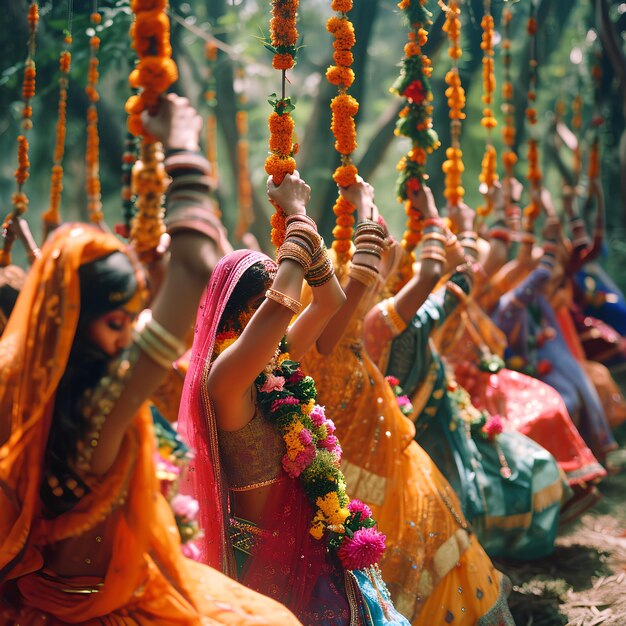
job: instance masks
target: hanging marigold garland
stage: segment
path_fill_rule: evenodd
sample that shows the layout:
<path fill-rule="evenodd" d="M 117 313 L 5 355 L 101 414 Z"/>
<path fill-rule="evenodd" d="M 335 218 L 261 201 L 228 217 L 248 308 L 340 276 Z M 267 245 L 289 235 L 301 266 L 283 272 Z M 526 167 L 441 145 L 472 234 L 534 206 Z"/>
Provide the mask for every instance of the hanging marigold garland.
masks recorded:
<path fill-rule="evenodd" d="M 25 213 L 28 207 L 28 198 L 24 190 L 24 185 L 28 178 L 30 165 L 29 156 L 29 145 L 27 137 L 28 131 L 32 129 L 32 108 L 31 101 L 35 94 L 36 86 L 36 67 L 35 62 L 36 36 L 39 20 L 39 4 L 35 1 L 30 4 L 28 14 L 28 24 L 29 30 L 27 48 L 27 57 L 24 70 L 22 89 L 22 132 L 17 138 L 17 154 L 18 166 L 14 173 L 17 186 L 17 190 L 12 196 L 12 213 L 8 216 L 3 225 L 4 245 L 0 257 L 0 266 L 4 267 L 11 263 L 11 250 L 15 237 L 9 230 L 11 221 Z"/>
<path fill-rule="evenodd" d="M 280 70 L 282 75 L 281 96 L 277 97 L 275 93 L 270 96 L 269 102 L 273 108 L 268 120 L 270 134 L 269 139 L 269 155 L 265 162 L 265 172 L 272 177 L 274 184 L 280 185 L 287 173 L 292 174 L 297 166 L 294 157 L 298 150 L 298 144 L 294 143 L 293 136 L 295 124 L 290 112 L 295 108 L 290 98 L 286 96 L 286 71 L 294 66 L 297 47 L 298 32 L 296 26 L 298 0 L 272 0 L 272 18 L 270 22 L 270 41 L 264 45 L 274 54 L 272 64 L 275 69 Z M 285 236 L 285 216 L 281 208 L 277 207 L 271 219 L 271 241 L 277 247 L 281 245 Z"/>
<path fill-rule="evenodd" d="M 417 190 L 428 177 L 425 170 L 427 155 L 439 147 L 440 142 L 432 123 L 432 104 L 433 96 L 430 84 L 432 65 L 430 60 L 423 50 L 428 38 L 427 28 L 431 23 L 431 14 L 426 8 L 427 0 L 401 0 L 397 5 L 403 13 L 403 20 L 409 28 L 408 40 L 404 47 L 404 57 L 401 64 L 400 74 L 390 91 L 406 99 L 406 104 L 400 112 L 395 131 L 395 135 L 408 137 L 412 144 L 411 149 L 399 162 L 397 166 L 399 173 L 396 186 L 396 190 L 399 201 L 404 203 L 405 212 L 408 218 L 402 242 L 404 249 L 411 253 L 421 239 L 421 218 L 419 212 L 415 210 L 407 199 L 407 189 Z"/>
<path fill-rule="evenodd" d="M 602 76 L 601 59 L 601 52 L 597 48 L 594 54 L 594 61 L 591 72 L 594 86 L 594 110 L 592 120 L 593 136 L 590 148 L 588 168 L 588 175 L 590 182 L 599 178 L 600 174 L 600 127 L 604 122 L 600 109 L 600 93 Z"/>
<path fill-rule="evenodd" d="M 135 19 L 131 27 L 132 45 L 139 58 L 137 66 L 129 75 L 130 86 L 140 90 L 137 94 L 130 97 L 125 105 L 128 116 L 128 129 L 133 135 L 142 136 L 139 159 L 133 169 L 131 181 L 132 192 L 136 195 L 136 214 L 131 225 L 131 242 L 142 260 L 148 262 L 154 259 L 155 252 L 165 228 L 163 217 L 162 195 L 166 187 L 166 180 L 160 147 L 143 127 L 140 114 L 145 110 L 152 112 L 157 109 L 159 97 L 178 79 L 177 66 L 171 57 L 170 32 L 170 22 L 166 12 L 167 0 L 131 0 L 131 7 L 135 14 Z"/>
<path fill-rule="evenodd" d="M 205 57 L 207 61 L 207 88 L 204 95 L 205 101 L 208 107 L 208 112 L 206 120 L 205 145 L 206 155 L 210 165 L 213 187 L 217 183 L 218 177 L 217 136 L 217 122 L 216 111 L 217 103 L 216 82 L 214 74 L 214 69 L 218 53 L 218 49 L 213 41 L 208 41 L 205 46 Z"/>
<path fill-rule="evenodd" d="M 527 97 L 526 119 L 529 125 L 528 152 L 528 173 L 527 177 L 531 187 L 531 199 L 529 204 L 524 210 L 525 215 L 530 219 L 535 219 L 540 213 L 541 207 L 537 200 L 541 190 L 542 173 L 540 167 L 538 145 L 538 141 L 535 136 L 533 130 L 537 123 L 536 96 L 537 70 L 536 40 L 537 24 L 534 6 L 531 2 L 529 18 L 527 24 L 527 32 L 531 41 L 531 49 L 529 65 L 529 87 Z"/>
<path fill-rule="evenodd" d="M 446 159 L 443 164 L 442 168 L 445 175 L 445 189 L 444 194 L 450 206 L 455 206 L 463 201 L 465 191 L 462 185 L 462 175 L 464 170 L 463 155 L 460 145 L 461 121 L 466 117 L 463 111 L 466 102 L 465 93 L 458 70 L 458 60 L 462 54 L 460 43 L 461 24 L 460 11 L 457 0 L 451 0 L 446 7 L 443 3 L 439 3 L 446 14 L 446 18 L 443 29 L 447 34 L 450 44 L 447 52 L 452 60 L 452 68 L 446 73 L 445 81 L 448 86 L 445 92 L 448 102 L 450 122 L 451 145 L 446 150 Z"/>
<path fill-rule="evenodd" d="M 254 219 L 251 182 L 250 178 L 249 159 L 248 125 L 247 98 L 244 85 L 245 71 L 241 65 L 236 68 L 236 76 L 240 84 L 237 94 L 237 105 L 236 122 L 238 135 L 237 148 L 237 159 L 238 163 L 237 178 L 239 213 L 235 233 L 236 238 L 241 239 L 248 230 Z"/>
<path fill-rule="evenodd" d="M 511 72 L 512 59 L 511 44 L 511 32 L 512 10 L 507 5 L 503 10 L 502 16 L 503 38 L 502 46 L 503 50 L 503 64 L 502 109 L 504 120 L 502 131 L 503 142 L 505 147 L 502 154 L 505 182 L 515 176 L 515 165 L 517 161 L 517 155 L 515 151 L 516 134 L 515 125 L 515 117 L 514 94 Z M 505 189 L 509 188 L 509 184 L 505 184 Z"/>
<path fill-rule="evenodd" d="M 580 93 L 577 93 L 572 103 L 572 128 L 577 140 L 573 152 L 573 178 L 576 185 L 579 181 L 582 169 L 581 147 L 580 145 L 581 139 L 582 117 L 582 98 Z"/>
<path fill-rule="evenodd" d="M 492 130 L 498 125 L 492 109 L 493 97 L 496 87 L 496 81 L 494 67 L 494 19 L 491 13 L 491 0 L 484 0 L 484 13 L 481 23 L 483 29 L 481 47 L 483 51 L 482 68 L 483 90 L 482 101 L 484 106 L 481 124 L 486 130 L 487 136 L 485 150 L 481 164 L 480 183 L 486 187 L 485 191 L 488 192 L 498 180 L 497 169 L 497 154 L 493 142 Z M 487 195 L 485 205 L 477 207 L 477 214 L 481 216 L 489 215 L 493 208 L 493 203 L 490 195 Z"/>
<path fill-rule="evenodd" d="M 60 209 L 61 194 L 63 187 L 63 168 L 62 164 L 65 148 L 66 130 L 67 98 L 69 79 L 69 73 L 71 65 L 71 56 L 70 47 L 72 42 L 71 25 L 68 26 L 64 39 L 64 48 L 60 54 L 59 63 L 60 76 L 58 81 L 59 87 L 58 115 L 57 120 L 55 146 L 54 150 L 49 201 L 49 207 L 42 217 L 45 235 L 58 226 L 61 222 Z M 71 20 L 71 7 L 70 9 L 70 22 Z"/>
<path fill-rule="evenodd" d="M 326 72 L 326 79 L 338 88 L 338 95 L 331 100 L 331 130 L 335 139 L 335 149 L 341 154 L 341 163 L 335 170 L 333 178 L 340 187 L 347 187 L 356 183 L 358 171 L 352 160 L 351 155 L 357 147 L 355 116 L 359 108 L 359 102 L 346 92 L 354 81 L 354 73 L 351 67 L 354 59 L 352 49 L 356 42 L 354 27 L 347 14 L 353 9 L 353 0 L 332 0 L 331 7 L 338 14 L 328 19 L 326 28 L 334 37 L 333 47 L 334 49 L 333 58 L 335 65 L 330 66 Z M 355 206 L 339 195 L 334 203 L 333 210 L 336 217 L 336 224 L 333 230 L 333 241 L 332 246 L 337 255 L 337 259 L 340 264 L 348 262 L 353 232 Z"/>
<path fill-rule="evenodd" d="M 95 33 L 95 28 L 101 21 L 101 16 L 97 11 L 97 5 L 90 16 L 90 21 L 94 30 L 94 34 L 89 38 L 90 55 L 89 59 L 88 80 L 86 91 L 89 101 L 87 112 L 87 118 L 86 171 L 87 211 L 90 222 L 101 225 L 103 218 L 101 196 L 101 185 L 99 173 L 99 144 L 97 103 L 99 99 L 98 87 L 99 73 L 98 69 L 99 65 L 98 54 L 100 39 Z"/>

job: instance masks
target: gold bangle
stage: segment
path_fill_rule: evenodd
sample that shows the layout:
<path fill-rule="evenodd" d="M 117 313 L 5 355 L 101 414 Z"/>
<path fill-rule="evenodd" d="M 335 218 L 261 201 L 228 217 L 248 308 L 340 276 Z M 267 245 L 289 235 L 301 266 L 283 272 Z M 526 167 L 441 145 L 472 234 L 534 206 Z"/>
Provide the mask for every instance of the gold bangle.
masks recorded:
<path fill-rule="evenodd" d="M 402 318 L 398 312 L 395 306 L 395 300 L 393 296 L 384 302 L 385 311 L 387 312 L 390 322 L 398 334 L 402 333 L 406 328 L 407 324 Z"/>
<path fill-rule="evenodd" d="M 369 266 L 361 264 L 352 264 L 349 275 L 351 279 L 353 279 L 363 284 L 368 288 L 376 284 L 378 277 L 378 272 Z"/>
<path fill-rule="evenodd" d="M 278 250 L 277 257 L 277 262 L 279 265 L 281 261 L 285 259 L 290 259 L 296 262 L 302 266 L 306 272 L 310 267 L 312 259 L 312 255 L 300 245 L 292 241 L 285 241 Z"/>
<path fill-rule="evenodd" d="M 266 298 L 272 300 L 281 305 L 289 309 L 296 315 L 298 315 L 302 309 L 302 304 L 297 300 L 287 295 L 272 288 L 269 288 L 265 293 Z"/>
<path fill-rule="evenodd" d="M 447 238 L 442 233 L 434 232 L 429 232 L 431 233 L 427 233 L 423 234 L 422 239 L 423 242 L 426 242 L 430 240 L 437 241 L 441 242 L 445 244 L 447 240 Z"/>
<path fill-rule="evenodd" d="M 367 253 L 372 255 L 380 259 L 382 258 L 382 248 L 372 246 L 358 245 L 355 250 L 355 254 L 360 253 Z"/>

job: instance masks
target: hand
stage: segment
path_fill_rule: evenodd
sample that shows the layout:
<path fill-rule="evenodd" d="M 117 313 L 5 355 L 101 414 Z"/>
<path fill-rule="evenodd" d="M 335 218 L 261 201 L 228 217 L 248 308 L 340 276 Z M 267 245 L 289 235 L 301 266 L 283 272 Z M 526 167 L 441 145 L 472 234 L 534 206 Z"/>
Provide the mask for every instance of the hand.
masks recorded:
<path fill-rule="evenodd" d="M 424 219 L 433 219 L 439 217 L 439 215 L 432 191 L 428 186 L 422 184 L 418 190 L 407 189 L 407 196 L 413 207 L 421 214 Z"/>
<path fill-rule="evenodd" d="M 161 98 L 156 115 L 151 115 L 146 111 L 142 112 L 142 122 L 147 131 L 163 144 L 165 149 L 180 149 L 192 151 L 199 151 L 199 137 L 202 126 L 202 119 L 186 98 L 179 97 L 175 94 L 167 94 Z"/>
<path fill-rule="evenodd" d="M 550 192 L 544 187 L 541 190 L 539 198 L 540 204 L 546 213 L 549 218 L 556 218 L 556 211 L 552 199 Z"/>
<path fill-rule="evenodd" d="M 268 179 L 266 189 L 269 198 L 274 204 L 282 209 L 287 215 L 306 214 L 306 205 L 310 199 L 311 188 L 301 179 L 296 169 L 292 175 L 287 174 L 279 186 L 274 185 L 271 175 Z"/>
<path fill-rule="evenodd" d="M 374 197 L 374 189 L 370 184 L 366 182 L 359 176 L 357 176 L 357 182 L 347 187 L 338 187 L 340 195 L 351 204 L 356 207 L 358 214 L 360 220 L 372 219 L 376 219 L 374 215 L 375 210 Z"/>
<path fill-rule="evenodd" d="M 486 200 L 490 201 L 492 207 L 499 217 L 503 217 L 505 206 L 504 191 L 500 182 L 496 181 L 491 187 L 487 188 L 486 193 L 482 193 Z M 487 185 L 483 183 L 481 186 L 481 191 L 484 185 L 485 189 Z"/>
<path fill-rule="evenodd" d="M 458 232 L 469 231 L 474 231 L 475 211 L 463 202 L 459 202 L 457 205 L 448 207 L 448 215 L 455 226 Z"/>

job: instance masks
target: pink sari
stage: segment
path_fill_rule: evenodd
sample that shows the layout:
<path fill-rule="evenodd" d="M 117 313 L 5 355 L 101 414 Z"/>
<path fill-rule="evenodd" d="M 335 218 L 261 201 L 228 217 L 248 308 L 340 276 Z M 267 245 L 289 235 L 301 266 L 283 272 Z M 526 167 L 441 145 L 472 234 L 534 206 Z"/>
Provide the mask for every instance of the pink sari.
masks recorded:
<path fill-rule="evenodd" d="M 245 585 L 287 605 L 305 624 L 348 624 L 362 612 L 362 601 L 351 572 L 344 572 L 335 556 L 327 551 L 325 541 L 314 539 L 308 531 L 313 515 L 312 508 L 300 482 L 285 475 L 274 485 L 263 515 L 262 527 L 265 536 L 258 541 L 239 579 Z M 235 577 L 236 573 L 232 545 L 229 534 L 228 480 L 220 463 L 216 417 L 207 390 L 206 381 L 219 323 L 234 289 L 246 270 L 256 263 L 269 259 L 264 254 L 245 250 L 232 253 L 223 258 L 215 269 L 199 308 L 189 368 L 186 376 L 179 414 L 178 430 L 196 453 L 188 472 L 187 490 L 196 497 L 200 505 L 198 520 L 205 536 L 198 542 L 202 561 Z"/>

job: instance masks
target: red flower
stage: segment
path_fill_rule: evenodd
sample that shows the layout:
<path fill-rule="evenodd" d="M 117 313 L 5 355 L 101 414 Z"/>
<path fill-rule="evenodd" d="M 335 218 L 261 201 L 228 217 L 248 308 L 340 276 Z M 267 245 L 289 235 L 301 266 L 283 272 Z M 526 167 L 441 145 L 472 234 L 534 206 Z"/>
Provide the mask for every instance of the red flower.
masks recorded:
<path fill-rule="evenodd" d="M 410 83 L 408 87 L 404 91 L 403 95 L 412 102 L 418 105 L 424 101 L 426 94 L 424 87 L 421 81 L 416 79 Z"/>
<path fill-rule="evenodd" d="M 552 370 L 552 363 L 548 360 L 544 359 L 537 363 L 537 371 L 538 375 L 543 376 L 549 374 Z"/>

